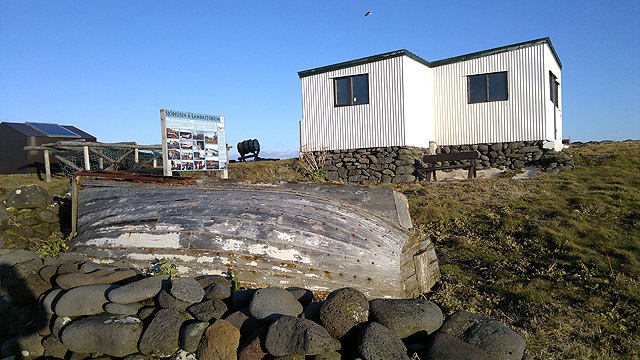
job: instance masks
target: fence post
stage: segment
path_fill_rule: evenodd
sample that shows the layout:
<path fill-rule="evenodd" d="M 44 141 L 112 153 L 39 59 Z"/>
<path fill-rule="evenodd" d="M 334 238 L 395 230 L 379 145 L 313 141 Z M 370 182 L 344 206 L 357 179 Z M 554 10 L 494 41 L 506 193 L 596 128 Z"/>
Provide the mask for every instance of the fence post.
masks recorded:
<path fill-rule="evenodd" d="M 224 179 L 228 179 L 228 175 L 229 159 L 229 155 L 228 157 L 229 150 L 231 147 L 227 144 L 225 144 L 226 152 L 226 156 L 227 164 L 226 168 L 222 171 L 221 178 Z"/>
<path fill-rule="evenodd" d="M 85 170 L 89 171 L 91 170 L 90 165 L 89 148 L 88 146 L 84 146 L 83 148 L 84 152 L 84 166 Z"/>
<path fill-rule="evenodd" d="M 46 182 L 50 182 L 51 180 L 50 158 L 49 150 L 44 150 L 44 161 L 46 177 Z"/>
<path fill-rule="evenodd" d="M 140 168 L 139 163 L 139 152 L 138 148 L 135 148 L 134 150 L 134 154 L 135 168 L 136 170 Z"/>

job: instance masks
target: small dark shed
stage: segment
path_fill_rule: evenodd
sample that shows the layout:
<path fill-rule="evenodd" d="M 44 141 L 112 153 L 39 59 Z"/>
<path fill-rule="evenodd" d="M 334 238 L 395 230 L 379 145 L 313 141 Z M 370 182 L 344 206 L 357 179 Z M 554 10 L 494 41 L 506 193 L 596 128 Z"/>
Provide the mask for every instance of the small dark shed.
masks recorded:
<path fill-rule="evenodd" d="M 97 138 L 73 126 L 50 123 L 36 123 L 32 122 L 22 123 L 17 123 L 1 122 L 0 127 L 0 174 L 32 173 L 43 167 L 44 161 L 42 151 L 24 151 L 23 146 L 38 146 L 64 140 L 83 140 L 89 142 L 96 142 Z M 51 160 L 55 164 L 55 158 Z"/>

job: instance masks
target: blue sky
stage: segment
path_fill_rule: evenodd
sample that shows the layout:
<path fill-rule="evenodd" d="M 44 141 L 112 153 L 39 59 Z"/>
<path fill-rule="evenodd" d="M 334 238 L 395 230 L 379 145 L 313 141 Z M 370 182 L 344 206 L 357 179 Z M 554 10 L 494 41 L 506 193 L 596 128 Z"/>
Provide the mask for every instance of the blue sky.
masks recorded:
<path fill-rule="evenodd" d="M 640 139 L 640 1 L 600 1 L 314 1 L 35 1 L 1 0 L 0 5 L 0 122 L 50 122 L 77 126 L 105 142 L 136 141 L 141 144 L 159 144 L 161 137 L 159 109 L 163 108 L 226 116 L 227 143 L 234 146 L 243 139 L 259 138 L 263 156 L 295 157 L 298 146 L 298 122 L 302 116 L 301 87 L 298 71 L 405 48 L 430 61 L 549 36 L 563 64 L 563 135 L 575 141 Z"/>

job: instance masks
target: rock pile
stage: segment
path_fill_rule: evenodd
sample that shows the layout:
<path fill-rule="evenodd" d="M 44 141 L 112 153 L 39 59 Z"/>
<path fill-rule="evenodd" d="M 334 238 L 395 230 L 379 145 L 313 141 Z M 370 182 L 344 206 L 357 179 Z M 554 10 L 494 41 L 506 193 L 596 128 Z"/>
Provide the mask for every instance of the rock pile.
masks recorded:
<path fill-rule="evenodd" d="M 235 284 L 228 278 L 216 275 L 171 279 L 166 275 L 146 276 L 122 263 L 107 267 L 78 256 L 64 255 L 57 259 L 41 259 L 31 252 L 16 250 L 0 256 L 1 291 L 0 296 L 0 337 L 2 356 L 31 359 L 43 356 L 51 358 L 123 358 L 129 360 L 158 358 L 189 359 L 410 359 L 522 359 L 525 347 L 523 338 L 499 322 L 466 312 L 455 313 L 445 320 L 439 307 L 426 299 L 368 299 L 356 289 L 344 288 L 333 291 L 325 300 L 317 299 L 311 291 L 301 288 L 268 288 L 234 291 Z"/>
<path fill-rule="evenodd" d="M 328 181 L 383 183 L 400 182 L 411 182 L 423 179 L 417 170 L 427 167 L 422 161 L 424 155 L 430 154 L 429 149 L 414 147 L 385 147 L 383 148 L 369 148 L 350 150 L 338 150 L 323 152 L 314 152 L 316 159 L 325 158 L 324 170 Z M 544 141 L 519 142 L 450 146 L 439 146 L 436 150 L 436 154 L 467 151 L 478 151 L 480 158 L 477 165 L 479 169 L 488 168 L 509 169 L 514 170 L 521 169 L 527 166 L 537 166 L 547 172 L 556 173 L 561 170 L 574 167 L 574 162 L 567 153 L 556 151 L 552 148 L 548 148 Z"/>

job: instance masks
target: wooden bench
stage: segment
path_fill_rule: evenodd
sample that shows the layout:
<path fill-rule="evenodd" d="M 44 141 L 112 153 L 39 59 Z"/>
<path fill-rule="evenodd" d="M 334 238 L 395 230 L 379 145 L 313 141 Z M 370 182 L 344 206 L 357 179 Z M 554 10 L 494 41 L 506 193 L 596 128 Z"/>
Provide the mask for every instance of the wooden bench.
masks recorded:
<path fill-rule="evenodd" d="M 478 152 L 474 151 L 467 151 L 465 152 L 461 152 L 444 154 L 430 155 L 425 155 L 423 158 L 423 162 L 427 164 L 427 168 L 418 170 L 426 176 L 427 181 L 431 181 L 431 174 L 433 174 L 434 181 L 437 181 L 436 174 L 436 170 L 461 169 L 468 169 L 468 178 L 476 178 L 476 163 L 479 156 Z M 469 164 L 437 166 L 436 163 L 459 161 L 465 161 L 469 159 Z"/>

